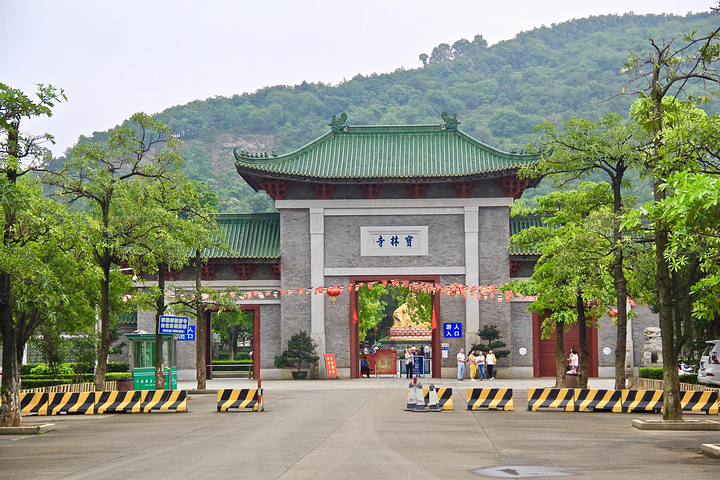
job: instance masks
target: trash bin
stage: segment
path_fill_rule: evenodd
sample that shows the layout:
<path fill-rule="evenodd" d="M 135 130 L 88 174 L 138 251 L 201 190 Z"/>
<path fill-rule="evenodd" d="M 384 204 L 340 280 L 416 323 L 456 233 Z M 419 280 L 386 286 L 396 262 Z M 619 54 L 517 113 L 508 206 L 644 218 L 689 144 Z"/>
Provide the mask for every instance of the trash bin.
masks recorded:
<path fill-rule="evenodd" d="M 576 373 L 566 373 L 565 376 L 565 382 L 566 388 L 578 388 L 578 374 Z"/>
<path fill-rule="evenodd" d="M 133 390 L 133 378 L 126 378 L 122 379 L 118 379 L 117 382 L 117 390 L 120 391 L 128 391 Z"/>

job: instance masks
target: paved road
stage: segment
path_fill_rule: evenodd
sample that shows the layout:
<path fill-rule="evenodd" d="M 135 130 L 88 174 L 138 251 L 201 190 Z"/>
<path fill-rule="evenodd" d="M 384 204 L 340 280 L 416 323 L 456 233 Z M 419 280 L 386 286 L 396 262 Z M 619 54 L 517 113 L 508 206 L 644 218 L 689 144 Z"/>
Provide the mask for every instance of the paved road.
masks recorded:
<path fill-rule="evenodd" d="M 524 386 L 548 386 L 549 379 L 532 381 L 496 380 L 493 386 L 514 384 L 515 411 L 466 411 L 467 386 L 480 386 L 479 382 L 437 381 L 444 386 L 454 386 L 454 411 L 438 413 L 405 413 L 407 381 L 399 379 L 361 379 L 330 381 L 263 382 L 266 412 L 216 412 L 216 395 L 192 393 L 188 413 L 112 414 L 85 416 L 25 417 L 26 423 L 54 421 L 57 430 L 40 436 L 0 437 L 0 478 L 5 479 L 124 479 L 128 478 L 301 479 L 484 479 L 481 469 L 509 478 L 523 478 L 523 473 L 565 475 L 577 478 L 692 479 L 719 478 L 720 461 L 700 453 L 701 443 L 720 443 L 720 432 L 648 432 L 630 428 L 632 418 L 655 418 L 659 416 L 609 413 L 527 412 Z M 223 388 L 227 385 L 252 386 L 254 381 L 212 381 L 209 388 Z"/>

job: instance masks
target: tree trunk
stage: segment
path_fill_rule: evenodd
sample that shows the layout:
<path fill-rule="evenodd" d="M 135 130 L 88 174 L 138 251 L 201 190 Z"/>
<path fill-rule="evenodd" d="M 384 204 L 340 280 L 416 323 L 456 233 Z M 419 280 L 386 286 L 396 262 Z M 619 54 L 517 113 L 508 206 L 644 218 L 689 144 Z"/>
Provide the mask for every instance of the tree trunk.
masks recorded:
<path fill-rule="evenodd" d="M 160 332 L 160 316 L 164 315 L 165 311 L 165 301 L 164 297 L 165 287 L 165 275 L 164 277 L 165 264 L 162 262 L 158 264 L 158 286 L 160 293 L 157 299 L 156 308 L 155 343 L 155 390 L 165 390 L 165 383 L 163 359 L 163 336 Z"/>
<path fill-rule="evenodd" d="M 561 321 L 557 321 L 556 324 L 556 388 L 565 388 L 566 384 L 565 379 L 565 367 L 566 363 L 564 345 L 564 328 L 565 324 Z"/>
<path fill-rule="evenodd" d="M 19 363 L 17 353 L 17 330 L 12 319 L 12 290 L 10 286 L 11 279 L 9 274 L 1 274 L 0 283 L 3 287 L 1 292 L 3 296 L 0 300 L 0 333 L 2 333 L 2 365 L 3 369 L 2 382 L 2 392 L 0 396 L 0 427 L 13 427 L 22 426 L 22 420 L 20 412 L 21 408 L 19 397 Z"/>
<path fill-rule="evenodd" d="M 613 232 L 615 255 L 613 270 L 616 293 L 616 303 L 618 311 L 616 321 L 615 375 L 615 389 L 624 389 L 626 385 L 627 327 L 627 282 L 624 273 L 624 258 L 621 243 L 622 237 L 620 229 L 621 216 L 623 212 L 621 185 L 623 176 L 620 174 L 614 178 L 612 183 L 614 202 L 614 212 L 615 216 Z"/>
<path fill-rule="evenodd" d="M 585 307 L 581 293 L 578 293 L 577 298 L 577 307 L 580 349 L 579 358 L 578 387 L 584 389 L 588 387 L 589 353 L 587 343 L 587 323 Z"/>
<path fill-rule="evenodd" d="M 207 377 L 206 373 L 205 356 L 205 318 L 203 310 L 202 296 L 200 292 L 201 288 L 201 259 L 199 250 L 197 249 L 195 257 L 195 278 L 196 300 L 196 337 L 198 357 L 197 366 L 197 390 L 205 390 Z"/>
<path fill-rule="evenodd" d="M 110 350 L 111 338 L 109 325 L 110 323 L 110 306 L 109 295 L 111 257 L 109 249 L 105 248 L 101 262 L 102 264 L 103 277 L 101 281 L 100 329 L 100 343 L 98 348 L 97 365 L 94 382 L 96 391 L 104 391 L 106 386 L 105 383 L 105 376 L 107 369 L 107 358 Z"/>

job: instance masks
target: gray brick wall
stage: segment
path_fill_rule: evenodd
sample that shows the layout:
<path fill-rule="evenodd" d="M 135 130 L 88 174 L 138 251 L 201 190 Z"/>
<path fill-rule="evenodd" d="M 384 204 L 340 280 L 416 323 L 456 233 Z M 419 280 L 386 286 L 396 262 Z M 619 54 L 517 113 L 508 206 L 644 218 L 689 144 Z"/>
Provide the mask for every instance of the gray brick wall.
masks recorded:
<path fill-rule="evenodd" d="M 269 305 L 261 305 L 260 310 L 260 341 L 261 345 L 260 356 L 260 369 L 274 369 L 274 358 L 279 355 L 284 347 L 281 343 L 280 312 L 280 305 L 274 304 Z M 257 356 L 253 361 L 258 361 Z"/>
<path fill-rule="evenodd" d="M 281 284 L 281 289 L 312 287 L 310 279 L 310 253 L 309 212 L 305 210 L 282 210 L 280 216 L 282 273 Z M 281 349 L 284 349 L 290 337 L 301 330 L 310 333 L 311 325 L 310 295 L 299 295 L 295 294 L 282 296 L 281 301 L 280 338 Z"/>
<path fill-rule="evenodd" d="M 509 347 L 510 353 L 508 360 L 509 366 L 518 367 L 533 367 L 534 350 L 533 345 L 532 313 L 527 311 L 527 307 L 530 302 L 524 301 L 514 301 L 510 303 L 511 316 L 512 320 L 511 325 L 511 341 L 505 340 Z M 524 347 L 527 351 L 527 355 L 519 355 L 519 350 Z"/>

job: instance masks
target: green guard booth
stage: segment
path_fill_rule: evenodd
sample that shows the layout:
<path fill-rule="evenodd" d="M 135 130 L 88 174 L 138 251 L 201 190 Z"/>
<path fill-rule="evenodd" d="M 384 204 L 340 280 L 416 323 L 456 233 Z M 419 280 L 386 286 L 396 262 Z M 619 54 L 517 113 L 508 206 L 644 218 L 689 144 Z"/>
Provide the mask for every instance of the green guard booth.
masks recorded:
<path fill-rule="evenodd" d="M 154 333 L 134 333 L 126 335 L 130 342 L 130 364 L 133 377 L 134 390 L 155 390 L 155 357 L 156 347 Z M 165 389 L 177 389 L 176 343 L 176 337 L 169 334 L 163 334 L 162 348 L 163 362 L 165 366 Z"/>

